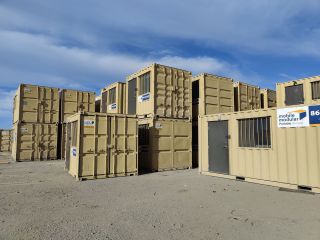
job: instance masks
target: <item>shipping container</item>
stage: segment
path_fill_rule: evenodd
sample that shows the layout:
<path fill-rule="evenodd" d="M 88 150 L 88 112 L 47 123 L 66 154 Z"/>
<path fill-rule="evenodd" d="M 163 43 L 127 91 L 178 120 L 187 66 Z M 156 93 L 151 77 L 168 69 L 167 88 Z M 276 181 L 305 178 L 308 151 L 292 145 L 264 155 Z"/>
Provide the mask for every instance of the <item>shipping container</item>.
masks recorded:
<path fill-rule="evenodd" d="M 237 111 L 244 111 L 249 110 L 260 109 L 261 108 L 260 103 L 261 105 L 260 94 L 260 88 L 256 86 L 250 85 L 246 83 L 240 82 L 235 82 L 234 85 L 234 103 L 235 107 L 234 110 Z"/>
<path fill-rule="evenodd" d="M 80 111 L 85 112 L 95 112 L 95 98 L 96 96 L 94 92 L 89 92 L 73 90 L 63 89 L 60 92 L 60 102 L 61 100 L 60 108 L 60 112 L 61 118 L 59 122 L 64 123 L 68 117 Z"/>
<path fill-rule="evenodd" d="M 261 104 L 260 104 L 262 109 L 277 107 L 276 96 L 276 91 L 269 89 L 262 89 L 260 90 L 261 100 Z"/>
<path fill-rule="evenodd" d="M 58 129 L 58 124 L 26 123 L 15 123 L 13 127 L 12 148 L 12 156 L 14 160 L 19 161 L 32 161 L 49 160 L 53 160 L 57 159 L 57 151 Z"/>
<path fill-rule="evenodd" d="M 127 78 L 127 95 L 126 99 L 127 103 L 126 106 L 128 114 L 134 114 L 140 116 L 155 117 L 180 118 L 187 119 L 192 117 L 192 89 L 191 80 L 192 76 L 191 72 L 171 67 L 155 64 L 143 69 Z"/>
<path fill-rule="evenodd" d="M 149 118 L 138 119 L 139 129 L 139 170 L 149 172 L 171 170 L 184 169 L 188 169 L 192 167 L 192 123 L 190 120 L 180 119 L 158 118 L 158 119 Z"/>
<path fill-rule="evenodd" d="M 101 96 L 97 96 L 95 99 L 95 112 L 97 113 L 101 112 Z"/>
<path fill-rule="evenodd" d="M 115 114 L 92 113 L 78 113 L 68 118 L 66 128 L 67 139 L 66 144 L 66 167 L 71 175 L 80 180 L 85 179 L 105 178 L 119 176 L 128 176 L 137 175 L 138 169 L 138 165 L 137 161 L 138 155 L 137 147 L 138 135 L 137 118 L 134 116 Z"/>
<path fill-rule="evenodd" d="M 297 105 L 305 105 L 320 104 L 320 76 L 315 76 L 313 77 L 307 78 L 286 82 L 281 83 L 277 83 L 276 87 L 277 95 L 277 107 L 283 107 Z"/>
<path fill-rule="evenodd" d="M 237 179 L 246 181 L 290 188 L 311 190 L 315 192 L 320 192 L 320 116 L 310 112 L 315 108 L 320 109 L 320 106 L 305 106 L 300 108 L 277 109 L 275 108 L 231 113 L 217 114 L 200 117 L 199 122 L 199 168 L 201 173 L 208 175 Z M 295 117 L 291 118 L 292 114 L 298 115 Z"/>
<path fill-rule="evenodd" d="M 21 122 L 28 123 L 38 122 L 39 123 L 51 123 L 51 124 L 59 122 L 59 88 L 54 88 L 39 86 L 27 84 L 21 84 L 18 88 L 14 97 L 13 110 L 13 123 Z"/>
<path fill-rule="evenodd" d="M 229 78 L 219 76 L 205 73 L 192 77 L 192 95 L 193 119 L 198 119 L 198 115 L 203 116 L 203 115 L 219 113 L 230 112 L 234 112 L 234 97 L 233 80 Z"/>
<path fill-rule="evenodd" d="M 11 142 L 12 134 L 12 130 L 4 129 L 0 129 L 0 152 L 11 152 Z"/>
<path fill-rule="evenodd" d="M 125 114 L 126 110 L 126 83 L 120 82 L 116 82 L 112 84 L 103 89 L 102 88 L 101 94 L 102 98 L 101 105 L 101 111 L 102 113 L 121 114 Z"/>

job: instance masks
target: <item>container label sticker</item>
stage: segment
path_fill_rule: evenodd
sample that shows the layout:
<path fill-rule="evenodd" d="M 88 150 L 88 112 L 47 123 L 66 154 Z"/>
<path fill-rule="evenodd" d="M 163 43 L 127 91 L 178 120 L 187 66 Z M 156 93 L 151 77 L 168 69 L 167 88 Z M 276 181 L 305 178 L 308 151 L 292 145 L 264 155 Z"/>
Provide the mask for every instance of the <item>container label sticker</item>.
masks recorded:
<path fill-rule="evenodd" d="M 109 110 L 112 110 L 117 108 L 117 104 L 116 103 L 112 103 L 114 104 L 111 104 L 108 106 Z"/>
<path fill-rule="evenodd" d="M 22 133 L 28 132 L 28 128 L 21 127 L 20 130 Z"/>
<path fill-rule="evenodd" d="M 93 120 L 84 120 L 84 126 L 87 127 L 94 127 L 95 125 L 95 121 Z"/>
<path fill-rule="evenodd" d="M 317 106 L 309 106 L 309 115 L 310 125 L 313 126 L 320 126 L 320 105 L 315 105 Z"/>
<path fill-rule="evenodd" d="M 306 106 L 302 107 L 296 107 L 292 108 L 278 109 L 277 112 L 277 123 L 279 128 L 301 127 L 305 127 L 309 126 L 309 113 L 308 108 L 309 107 Z"/>
<path fill-rule="evenodd" d="M 161 123 L 156 123 L 155 126 L 156 129 L 162 129 L 162 127 Z"/>
<path fill-rule="evenodd" d="M 24 88 L 24 93 L 31 93 L 31 89 L 29 88 Z"/>
<path fill-rule="evenodd" d="M 150 99 L 150 93 L 145 93 L 145 94 L 138 96 L 138 101 L 139 103 L 147 101 L 151 100 Z"/>
<path fill-rule="evenodd" d="M 76 157 L 77 155 L 77 150 L 74 146 L 73 148 L 72 146 L 71 151 L 72 156 Z"/>

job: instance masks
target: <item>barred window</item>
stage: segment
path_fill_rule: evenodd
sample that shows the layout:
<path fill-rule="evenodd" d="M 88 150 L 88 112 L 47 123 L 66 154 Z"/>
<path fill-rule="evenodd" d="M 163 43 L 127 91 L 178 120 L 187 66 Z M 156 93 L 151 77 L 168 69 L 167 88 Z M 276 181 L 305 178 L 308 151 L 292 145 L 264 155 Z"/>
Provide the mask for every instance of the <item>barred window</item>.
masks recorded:
<path fill-rule="evenodd" d="M 239 142 L 239 147 L 265 148 L 271 148 L 270 124 L 270 117 L 260 117 L 262 118 L 258 118 L 242 119 L 238 120 Z"/>
<path fill-rule="evenodd" d="M 320 99 L 320 81 L 314 81 L 316 82 L 311 82 L 312 95 L 312 99 L 315 100 Z"/>
<path fill-rule="evenodd" d="M 116 102 L 116 87 L 113 88 L 109 90 L 109 96 L 108 94 L 109 100 L 109 104 L 117 103 Z"/>
<path fill-rule="evenodd" d="M 140 95 L 150 92 L 150 72 L 148 72 L 140 76 L 140 89 L 139 93 Z"/>
<path fill-rule="evenodd" d="M 74 121 L 76 122 L 72 122 L 71 125 L 71 135 L 72 133 L 71 146 L 73 147 L 77 147 L 77 135 L 78 125 L 78 121 Z"/>

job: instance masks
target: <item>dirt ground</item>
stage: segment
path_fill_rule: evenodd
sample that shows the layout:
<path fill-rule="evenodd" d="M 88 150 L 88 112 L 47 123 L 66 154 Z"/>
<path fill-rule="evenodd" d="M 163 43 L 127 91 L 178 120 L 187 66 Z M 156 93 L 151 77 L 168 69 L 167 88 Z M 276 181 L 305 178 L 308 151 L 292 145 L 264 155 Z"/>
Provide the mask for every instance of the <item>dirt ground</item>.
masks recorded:
<path fill-rule="evenodd" d="M 247 183 L 205 176 L 201 175 L 195 170 L 164 172 L 131 177 L 126 177 L 78 182 L 64 171 L 64 161 L 51 161 L 47 162 L 37 162 L 0 164 L 0 239 L 6 240 L 29 239 L 67 239 L 111 239 L 116 240 L 137 239 L 141 240 L 162 239 L 166 240 L 171 239 L 275 239 L 320 239 L 320 195 L 316 195 L 279 191 L 278 188 Z M 0 156 L 1 160 L 7 156 Z"/>

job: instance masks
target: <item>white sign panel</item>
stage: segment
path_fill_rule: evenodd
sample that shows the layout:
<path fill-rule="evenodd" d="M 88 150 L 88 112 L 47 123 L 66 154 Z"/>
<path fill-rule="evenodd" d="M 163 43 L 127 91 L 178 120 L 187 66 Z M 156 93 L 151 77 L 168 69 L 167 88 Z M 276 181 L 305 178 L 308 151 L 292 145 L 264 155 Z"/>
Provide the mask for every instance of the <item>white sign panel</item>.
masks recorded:
<path fill-rule="evenodd" d="M 116 103 L 112 103 L 114 104 L 111 104 L 108 106 L 109 110 L 112 110 L 117 108 L 117 104 Z"/>
<path fill-rule="evenodd" d="M 139 103 L 147 101 L 149 101 L 150 97 L 150 93 L 146 93 L 142 95 L 139 95 L 138 97 L 138 101 Z"/>
<path fill-rule="evenodd" d="M 309 111 L 307 106 L 303 107 L 298 107 L 290 108 L 278 109 L 277 112 L 277 124 L 279 128 L 301 127 L 308 127 L 309 125 Z"/>
<path fill-rule="evenodd" d="M 93 120 L 84 120 L 84 127 L 94 127 L 95 125 L 95 121 Z"/>

